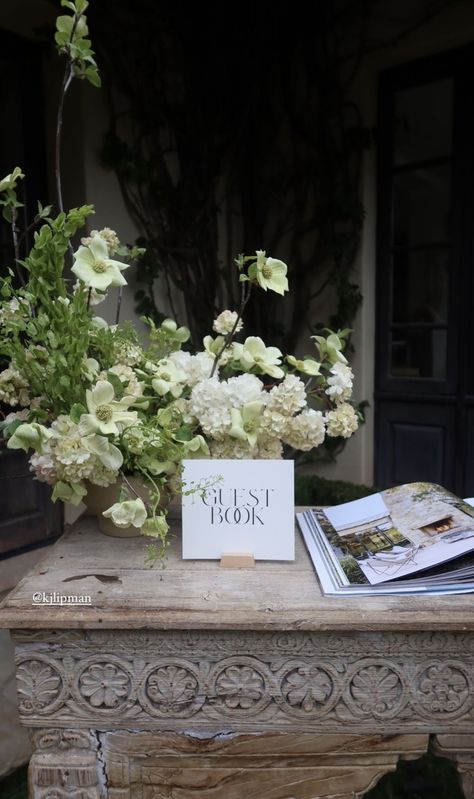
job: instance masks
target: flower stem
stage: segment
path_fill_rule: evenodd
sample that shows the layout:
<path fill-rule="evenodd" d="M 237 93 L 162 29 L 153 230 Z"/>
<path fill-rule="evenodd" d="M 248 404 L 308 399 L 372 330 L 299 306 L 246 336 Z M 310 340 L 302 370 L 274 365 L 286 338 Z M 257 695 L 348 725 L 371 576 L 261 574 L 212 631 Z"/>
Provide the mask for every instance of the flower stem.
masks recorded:
<path fill-rule="evenodd" d="M 241 304 L 236 319 L 232 328 L 225 338 L 224 342 L 220 350 L 217 354 L 210 374 L 210 379 L 214 376 L 219 361 L 225 351 L 230 345 L 232 342 L 239 323 L 242 318 L 245 308 L 249 300 L 251 292 L 252 284 L 249 282 L 246 290 L 246 284 L 242 282 L 241 299 Z"/>

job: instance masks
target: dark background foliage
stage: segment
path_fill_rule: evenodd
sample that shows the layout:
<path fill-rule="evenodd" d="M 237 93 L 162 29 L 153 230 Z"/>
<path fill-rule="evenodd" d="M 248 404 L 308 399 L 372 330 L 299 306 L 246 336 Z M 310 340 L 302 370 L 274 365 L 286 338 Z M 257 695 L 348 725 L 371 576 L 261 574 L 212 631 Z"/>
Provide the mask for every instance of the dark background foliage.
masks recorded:
<path fill-rule="evenodd" d="M 351 76 L 339 49 L 351 16 L 334 13 L 332 3 L 299 4 L 297 11 L 289 0 L 278 0 L 272 4 L 244 2 L 225 7 L 215 0 L 200 4 L 154 0 L 96 0 L 89 12 L 92 35 L 99 57 L 109 99 L 111 124 L 102 153 L 103 161 L 116 171 L 129 210 L 145 240 L 148 253 L 140 271 L 139 310 L 159 319 L 164 310 L 153 285 L 161 277 L 171 311 L 178 317 L 185 312 L 195 345 L 199 345 L 217 309 L 238 306 L 238 287 L 233 260 L 238 251 L 250 253 L 259 248 L 288 262 L 291 292 L 285 303 L 274 295 L 249 305 L 246 327 L 292 352 L 302 331 L 314 323 L 310 300 L 324 299 L 329 315 L 318 322 L 335 327 L 350 326 L 362 298 L 350 275 L 357 251 L 363 219 L 359 182 L 362 154 L 369 141 L 356 106 L 347 99 Z M 176 289 L 184 295 L 184 308 L 176 307 Z M 348 3 L 359 12 L 366 2 Z"/>

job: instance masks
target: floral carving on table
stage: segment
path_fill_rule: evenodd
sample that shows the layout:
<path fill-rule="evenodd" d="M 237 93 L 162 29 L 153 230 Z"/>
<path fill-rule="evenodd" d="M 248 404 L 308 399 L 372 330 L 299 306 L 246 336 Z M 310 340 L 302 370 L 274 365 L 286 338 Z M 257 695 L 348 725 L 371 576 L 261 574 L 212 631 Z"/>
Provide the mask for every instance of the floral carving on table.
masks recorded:
<path fill-rule="evenodd" d="M 254 667 L 253 663 L 245 662 L 231 662 L 217 673 L 215 684 L 215 691 L 223 706 L 230 710 L 253 711 L 260 708 L 263 699 L 265 705 L 265 680 L 263 674 Z"/>
<path fill-rule="evenodd" d="M 28 714 L 43 711 L 53 705 L 60 696 L 62 689 L 62 680 L 57 670 L 47 662 L 39 659 L 32 659 L 20 663 L 17 670 L 17 691 L 19 698 L 19 706 L 20 712 Z"/>
<path fill-rule="evenodd" d="M 351 708 L 365 715 L 381 716 L 392 715 L 399 707 L 403 692 L 403 687 L 398 673 L 388 665 L 381 663 L 372 663 L 358 669 L 353 675 L 349 684 L 348 697 Z"/>
<path fill-rule="evenodd" d="M 466 674 L 455 665 L 447 663 L 441 663 L 430 666 L 421 673 L 419 682 L 420 702 L 425 709 L 437 714 L 454 713 L 462 708 L 469 696 L 469 684 Z"/>
<path fill-rule="evenodd" d="M 329 706 L 329 702 L 334 690 L 333 679 L 326 670 L 319 667 L 306 664 L 302 664 L 287 673 L 282 681 L 281 688 L 286 703 L 292 708 L 301 712 L 305 715 L 323 710 Z"/>
<path fill-rule="evenodd" d="M 93 663 L 84 670 L 80 676 L 79 681 L 80 692 L 83 698 L 94 708 L 101 708 L 112 709 L 117 707 L 122 699 L 126 698 L 130 692 L 130 679 L 126 672 L 114 663 L 105 662 L 103 663 Z"/>
<path fill-rule="evenodd" d="M 189 706 L 196 698 L 198 691 L 198 681 L 189 670 L 176 665 L 170 664 L 155 669 L 147 678 L 145 689 L 147 695 L 151 702 L 158 707 L 161 711 L 170 713 L 181 710 Z"/>

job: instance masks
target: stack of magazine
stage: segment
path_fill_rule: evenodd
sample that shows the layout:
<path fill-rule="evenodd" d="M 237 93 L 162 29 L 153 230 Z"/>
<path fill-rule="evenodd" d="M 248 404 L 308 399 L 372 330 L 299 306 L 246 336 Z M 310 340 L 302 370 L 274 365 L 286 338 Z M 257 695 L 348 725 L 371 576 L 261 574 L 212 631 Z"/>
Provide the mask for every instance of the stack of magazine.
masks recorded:
<path fill-rule="evenodd" d="M 308 550 L 313 562 L 324 594 L 337 596 L 360 595 L 450 594 L 474 592 L 474 499 L 461 499 L 442 487 L 431 483 L 417 482 L 395 487 L 367 497 L 330 508 L 320 509 L 315 508 L 296 515 Z"/>

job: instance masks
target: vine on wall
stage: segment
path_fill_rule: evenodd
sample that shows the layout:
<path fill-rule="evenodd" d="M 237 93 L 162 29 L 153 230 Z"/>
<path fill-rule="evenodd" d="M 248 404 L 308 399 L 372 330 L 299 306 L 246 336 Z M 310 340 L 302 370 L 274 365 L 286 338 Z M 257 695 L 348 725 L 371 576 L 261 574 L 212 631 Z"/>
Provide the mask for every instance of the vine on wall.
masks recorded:
<path fill-rule="evenodd" d="M 291 296 L 284 313 L 278 297 L 262 306 L 255 302 L 249 307 L 247 333 L 255 332 L 293 350 L 303 329 L 314 322 L 315 303 L 329 309 L 327 318 L 317 320 L 334 328 L 351 326 L 362 297 L 350 274 L 358 249 L 364 214 L 360 196 L 360 172 L 368 135 L 356 106 L 348 100 L 349 83 L 339 47 L 346 28 L 328 2 L 296 9 L 288 0 L 267 4 L 244 2 L 225 9 L 232 18 L 224 23 L 222 6 L 215 0 L 200 5 L 160 0 L 135 0 L 133 7 L 124 0 L 99 0 L 90 19 L 109 80 L 111 125 L 103 151 L 104 160 L 116 171 L 128 209 L 142 233 L 148 253 L 139 275 L 138 311 L 159 318 L 164 309 L 155 283 L 159 277 L 172 313 L 185 313 L 195 344 L 199 344 L 217 307 L 236 307 L 238 292 L 230 254 L 237 249 L 248 252 L 261 247 L 289 263 Z"/>

